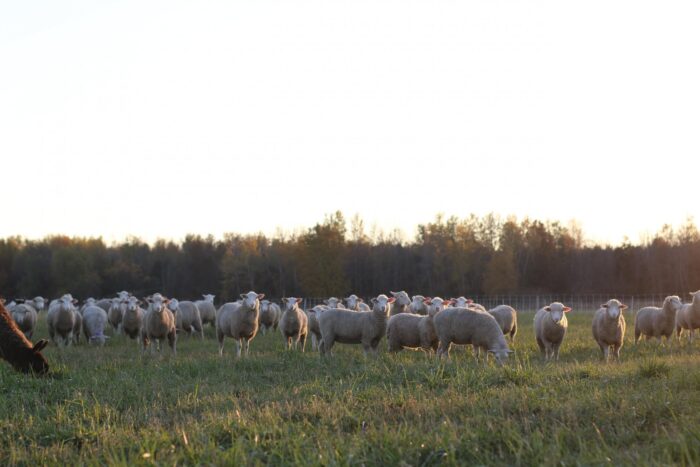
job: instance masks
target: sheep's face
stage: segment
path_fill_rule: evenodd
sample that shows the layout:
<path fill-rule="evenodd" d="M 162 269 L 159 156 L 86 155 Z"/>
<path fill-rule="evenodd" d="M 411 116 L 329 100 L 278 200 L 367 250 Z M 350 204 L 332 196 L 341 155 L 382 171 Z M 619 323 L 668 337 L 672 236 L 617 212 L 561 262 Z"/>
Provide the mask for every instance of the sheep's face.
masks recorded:
<path fill-rule="evenodd" d="M 179 302 L 178 300 L 173 298 L 167 303 L 167 307 L 171 312 L 176 313 L 179 309 Z"/>
<path fill-rule="evenodd" d="M 428 315 L 434 316 L 441 311 L 447 306 L 453 302 L 450 300 L 444 300 L 438 296 L 433 298 L 426 298 L 425 304 L 427 305 Z"/>
<path fill-rule="evenodd" d="M 419 310 L 423 308 L 424 306 L 425 297 L 421 295 L 416 295 L 412 297 L 412 308 L 415 310 Z"/>
<path fill-rule="evenodd" d="M 270 305 L 270 301 L 268 300 L 262 300 L 260 303 L 260 311 L 263 312 L 267 312 L 268 310 Z"/>
<path fill-rule="evenodd" d="M 341 301 L 337 298 L 335 297 L 331 297 L 323 302 L 331 308 L 339 308 L 339 305 Z"/>
<path fill-rule="evenodd" d="M 74 305 L 76 302 L 76 300 L 72 298 L 73 297 L 69 294 L 65 294 L 67 295 L 62 296 L 59 300 L 60 309 L 64 311 L 70 311 L 74 310 Z"/>
<path fill-rule="evenodd" d="M 555 302 L 550 305 L 544 308 L 546 312 L 547 312 L 554 323 L 559 324 L 564 317 L 564 313 L 568 313 L 572 308 L 565 306 L 561 303 Z"/>
<path fill-rule="evenodd" d="M 259 301 L 264 298 L 264 294 L 259 294 L 252 291 L 245 294 L 239 294 L 245 306 L 250 309 L 259 309 Z"/>
<path fill-rule="evenodd" d="M 203 297 L 205 301 L 213 304 L 214 303 L 215 295 L 211 294 L 204 294 Z"/>
<path fill-rule="evenodd" d="M 134 312 L 137 310 L 140 304 L 139 300 L 135 297 L 130 297 L 128 301 L 127 302 L 126 307 L 127 311 Z"/>
<path fill-rule="evenodd" d="M 454 306 L 457 307 L 463 308 L 467 307 L 473 303 L 473 299 L 468 299 L 462 296 L 454 300 Z"/>
<path fill-rule="evenodd" d="M 90 344 L 96 344 L 102 346 L 106 343 L 106 340 L 110 337 L 103 334 L 100 335 L 90 336 Z"/>
<path fill-rule="evenodd" d="M 48 343 L 46 339 L 38 341 L 32 348 L 27 348 L 23 350 L 23 354 L 17 366 L 19 370 L 25 373 L 29 373 L 32 372 L 38 375 L 45 375 L 49 370 L 49 364 L 40 352 L 45 348 Z"/>
<path fill-rule="evenodd" d="M 669 296 L 664 299 L 663 309 L 667 310 L 675 315 L 675 314 L 682 306 L 682 302 L 679 296 L 673 295 L 675 296 Z"/>
<path fill-rule="evenodd" d="M 111 311 L 114 310 L 119 310 L 121 307 L 121 300 L 118 298 L 113 298 L 111 301 L 109 310 Z"/>
<path fill-rule="evenodd" d="M 122 300 L 126 300 L 130 297 L 130 293 L 126 291 L 122 291 L 118 293 L 118 298 L 120 298 Z"/>
<path fill-rule="evenodd" d="M 395 304 L 401 306 L 407 306 L 411 304 L 411 300 L 408 295 L 405 291 L 401 291 L 399 292 L 391 292 L 391 293 L 395 299 Z"/>
<path fill-rule="evenodd" d="M 285 311 L 290 311 L 296 308 L 298 304 L 302 302 L 302 298 L 289 297 L 287 298 L 283 298 L 283 302 L 285 306 Z"/>
<path fill-rule="evenodd" d="M 33 299 L 33 303 L 34 307 L 37 311 L 41 311 L 44 310 L 46 304 L 46 300 L 42 297 L 38 296 Z"/>
<path fill-rule="evenodd" d="M 353 294 L 346 298 L 346 304 L 349 309 L 354 310 L 352 309 L 356 309 L 359 307 L 359 303 L 363 301 L 360 298 Z"/>
<path fill-rule="evenodd" d="M 696 301 L 700 301 L 700 290 L 698 291 L 689 293 L 692 298 L 693 303 L 696 303 Z"/>
<path fill-rule="evenodd" d="M 395 297 L 388 298 L 386 295 L 382 294 L 377 297 L 372 299 L 373 311 L 377 311 L 388 315 L 390 311 L 392 305 L 395 301 Z"/>
<path fill-rule="evenodd" d="M 501 366 L 508 360 L 509 354 L 514 352 L 508 349 L 490 349 L 492 350 L 487 351 L 493 355 L 494 355 L 496 362 L 499 366 Z"/>
<path fill-rule="evenodd" d="M 151 295 L 151 297 L 145 298 L 149 304 L 149 310 L 151 310 L 159 313 L 163 311 L 169 302 L 165 297 L 158 293 Z"/>
<path fill-rule="evenodd" d="M 620 317 L 623 310 L 627 308 L 627 305 L 622 304 L 622 303 L 615 299 L 611 299 L 606 303 L 601 306 L 604 308 L 609 319 L 616 320 Z"/>

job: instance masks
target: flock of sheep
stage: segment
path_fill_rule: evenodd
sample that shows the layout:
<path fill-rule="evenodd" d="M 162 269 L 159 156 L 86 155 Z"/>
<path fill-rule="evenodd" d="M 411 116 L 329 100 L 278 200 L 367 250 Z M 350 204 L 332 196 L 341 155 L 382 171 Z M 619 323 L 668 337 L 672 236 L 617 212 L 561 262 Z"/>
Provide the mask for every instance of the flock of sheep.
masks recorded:
<path fill-rule="evenodd" d="M 108 327 L 138 342 L 145 353 L 150 346 L 152 353 L 166 342 L 175 355 L 178 334 L 196 335 L 204 339 L 203 327 L 208 323 L 215 328 L 221 356 L 226 336 L 236 342 L 236 355 L 248 354 L 250 342 L 258 332 L 280 331 L 288 349 L 304 349 L 307 338 L 311 334 L 312 349 L 329 355 L 335 343 L 361 344 L 365 353 L 376 353 L 381 339 L 386 336 L 389 350 L 418 349 L 435 352 L 438 357 L 448 357 L 450 345 L 472 345 L 476 357 L 492 355 L 500 365 L 511 352 L 506 341 L 508 335 L 512 344 L 517 332 L 517 311 L 509 305 L 500 305 L 490 310 L 464 297 L 446 300 L 439 297 L 409 296 L 405 291 L 391 292 L 391 297 L 381 293 L 368 304 L 353 294 L 343 300 L 333 297 L 307 310 L 301 309 L 302 298 L 282 298 L 281 306 L 252 291 L 241 295 L 239 300 L 215 308 L 213 295 L 204 295 L 201 301 L 169 299 L 158 292 L 142 300 L 123 290 L 114 298 L 97 300 L 89 297 L 81 307 L 69 293 L 48 303 L 47 324 L 50 337 L 58 347 L 80 343 L 82 333 L 88 343 L 103 345 L 109 337 L 104 333 Z M 670 340 L 675 330 L 679 338 L 685 329 L 692 344 L 694 330 L 700 328 L 700 291 L 691 293 L 692 302 L 684 304 L 677 295 L 666 297 L 662 307 L 644 307 L 637 312 L 635 322 L 635 344 L 642 337 Z M 619 360 L 626 327 L 623 311 L 627 306 L 612 298 L 594 313 L 592 325 L 593 336 L 606 362 L 611 354 Z M 557 301 L 538 310 L 534 319 L 535 338 L 544 358 L 558 360 L 560 348 L 568 327 L 566 315 L 572 309 Z M 44 297 L 28 300 L 18 300 L 5 304 L 16 328 L 24 334 L 22 347 L 29 349 L 39 314 L 47 306 Z"/>

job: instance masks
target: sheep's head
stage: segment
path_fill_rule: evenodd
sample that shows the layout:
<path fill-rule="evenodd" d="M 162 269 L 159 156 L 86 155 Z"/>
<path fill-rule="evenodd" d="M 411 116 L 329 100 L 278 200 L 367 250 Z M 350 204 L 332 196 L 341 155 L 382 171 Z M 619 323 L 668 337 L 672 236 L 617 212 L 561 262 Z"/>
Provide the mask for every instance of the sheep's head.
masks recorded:
<path fill-rule="evenodd" d="M 509 354 L 515 352 L 507 348 L 489 349 L 487 353 L 494 355 L 496 362 L 500 367 L 508 360 Z"/>
<path fill-rule="evenodd" d="M 270 301 L 265 299 L 265 300 L 260 301 L 260 310 L 261 312 L 265 312 L 268 310 L 270 305 Z"/>
<path fill-rule="evenodd" d="M 95 335 L 90 337 L 89 342 L 90 340 L 90 344 L 96 343 L 100 345 L 101 346 L 105 344 L 106 340 L 110 338 L 110 337 L 103 334 L 99 334 L 101 335 Z"/>
<path fill-rule="evenodd" d="M 247 294 L 239 294 L 245 306 L 250 309 L 254 309 L 259 310 L 260 302 L 264 297 L 264 294 L 259 294 L 250 290 Z"/>
<path fill-rule="evenodd" d="M 426 297 L 425 297 L 421 295 L 416 295 L 412 297 L 412 305 L 414 310 L 418 310 L 423 308 Z"/>
<path fill-rule="evenodd" d="M 159 313 L 163 311 L 169 302 L 167 298 L 162 296 L 159 292 L 154 294 L 144 299 L 149 303 L 149 310 L 151 310 Z"/>
<path fill-rule="evenodd" d="M 438 297 L 431 298 L 427 297 L 424 302 L 427 308 L 429 316 L 434 316 L 452 303 L 452 300 L 443 300 L 442 298 Z"/>
<path fill-rule="evenodd" d="M 471 299 L 466 298 L 462 296 L 455 299 L 451 299 L 453 302 L 455 307 L 464 308 L 469 307 L 469 305 L 473 304 L 473 300 Z"/>
<path fill-rule="evenodd" d="M 109 311 L 115 310 L 119 310 L 121 307 L 121 300 L 118 298 L 112 298 L 110 304 Z"/>
<path fill-rule="evenodd" d="M 62 310 L 66 311 L 71 310 L 71 311 L 75 309 L 75 305 L 78 301 L 77 300 L 73 298 L 71 294 L 65 294 L 60 298 L 58 302 L 61 310 Z"/>
<path fill-rule="evenodd" d="M 364 302 L 363 301 L 362 299 L 353 294 L 352 294 L 345 299 L 347 308 L 353 310 L 359 309 L 358 308 L 360 303 Z"/>
<path fill-rule="evenodd" d="M 571 311 L 571 308 L 566 306 L 559 302 L 554 302 L 548 306 L 544 307 L 544 310 L 547 312 L 554 323 L 560 323 L 564 317 L 564 313 L 567 313 Z"/>
<path fill-rule="evenodd" d="M 375 298 L 371 300 L 373 307 L 373 311 L 382 313 L 387 315 L 390 313 L 391 305 L 397 300 L 393 297 L 390 298 L 383 294 L 381 294 Z"/>
<path fill-rule="evenodd" d="M 667 296 L 664 301 L 662 308 L 668 313 L 675 314 L 682 306 L 682 302 L 679 296 L 674 295 L 672 296 Z"/>
<path fill-rule="evenodd" d="M 697 290 L 699 291 L 689 293 L 692 298 L 693 303 L 696 303 L 696 300 L 700 301 L 700 290 Z"/>
<path fill-rule="evenodd" d="M 290 297 L 286 298 L 283 298 L 282 300 L 284 304 L 285 310 L 286 311 L 292 310 L 298 307 L 298 303 L 299 304 L 304 300 L 301 298 Z"/>
<path fill-rule="evenodd" d="M 622 304 L 619 300 L 615 299 L 611 299 L 606 303 L 600 306 L 606 310 L 606 314 L 609 319 L 616 320 L 621 316 L 623 310 L 627 308 L 627 305 Z"/>
<path fill-rule="evenodd" d="M 130 296 L 131 295 L 129 292 L 125 291 L 122 291 L 117 294 L 117 296 L 122 300 L 127 300 Z"/>
<path fill-rule="evenodd" d="M 33 298 L 33 305 L 37 312 L 42 311 L 43 311 L 46 305 L 46 299 L 40 296 L 38 296 Z"/>
<path fill-rule="evenodd" d="M 94 306 L 96 302 L 97 301 L 93 298 L 91 297 L 87 299 L 86 298 L 84 305 L 87 306 Z"/>
<path fill-rule="evenodd" d="M 136 311 L 141 303 L 138 299 L 138 298 L 133 296 L 128 299 L 128 300 L 126 304 L 126 310 L 132 312 Z"/>
<path fill-rule="evenodd" d="M 411 304 L 411 300 L 408 295 L 405 291 L 402 291 L 398 292 L 389 292 L 394 296 L 396 305 L 403 306 L 407 306 Z"/>
<path fill-rule="evenodd" d="M 173 298 L 167 303 L 167 308 L 173 313 L 177 313 L 179 310 L 179 302 L 177 299 Z"/>
<path fill-rule="evenodd" d="M 215 295 L 211 294 L 203 294 L 203 297 L 205 301 L 213 304 L 214 303 Z"/>
<path fill-rule="evenodd" d="M 340 308 L 340 305 L 342 305 L 341 300 L 335 297 L 331 297 L 328 299 L 323 302 L 331 308 Z"/>
<path fill-rule="evenodd" d="M 32 348 L 23 349 L 23 355 L 15 365 L 18 370 L 27 373 L 33 372 L 38 375 L 44 375 L 48 373 L 49 369 L 49 364 L 41 353 L 41 352 L 48 344 L 48 340 L 39 340 Z"/>

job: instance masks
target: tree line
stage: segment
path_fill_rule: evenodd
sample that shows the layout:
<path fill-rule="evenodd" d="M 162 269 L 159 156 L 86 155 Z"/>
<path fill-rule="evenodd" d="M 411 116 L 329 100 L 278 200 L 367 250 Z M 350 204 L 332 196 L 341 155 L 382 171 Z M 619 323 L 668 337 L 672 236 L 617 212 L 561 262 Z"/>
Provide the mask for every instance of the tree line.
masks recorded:
<path fill-rule="evenodd" d="M 101 238 L 50 236 L 37 241 L 15 237 L 0 239 L 0 294 L 6 297 L 58 296 L 68 292 L 79 298 L 110 296 L 123 289 L 141 296 L 158 291 L 172 297 L 195 298 L 204 293 L 216 293 L 219 300 L 229 300 L 248 290 L 261 291 L 272 297 L 292 296 L 313 297 L 342 296 L 352 292 L 363 297 L 398 289 L 440 296 L 542 293 L 615 293 L 620 294 L 681 292 L 700 289 L 700 234 L 691 218 L 677 230 L 665 224 L 651 239 L 639 244 L 625 242 L 616 247 L 585 243 L 580 227 L 574 223 L 565 226 L 558 222 L 473 215 L 464 218 L 437 216 L 433 222 L 419 225 L 415 238 L 407 241 L 398 233 L 368 232 L 359 215 L 348 220 L 338 211 L 312 227 L 295 234 L 226 234 L 222 240 L 209 236 L 189 235 L 181 242 L 160 239 L 151 245 L 135 237 L 108 246 Z"/>

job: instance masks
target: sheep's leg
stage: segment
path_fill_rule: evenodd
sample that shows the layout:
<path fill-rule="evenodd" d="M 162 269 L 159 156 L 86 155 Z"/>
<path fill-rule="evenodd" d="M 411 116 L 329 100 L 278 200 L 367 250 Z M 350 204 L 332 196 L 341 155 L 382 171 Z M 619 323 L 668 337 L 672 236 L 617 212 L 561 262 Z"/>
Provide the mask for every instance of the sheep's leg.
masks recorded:
<path fill-rule="evenodd" d="M 222 335 L 218 335 L 217 338 L 218 338 L 219 346 L 219 353 L 220 357 L 223 357 L 224 340 L 224 336 Z"/>
<path fill-rule="evenodd" d="M 242 342 L 241 344 L 242 339 L 238 338 L 240 339 L 236 339 L 236 356 L 239 360 L 241 357 L 241 352 Z"/>
<path fill-rule="evenodd" d="M 480 350 L 481 350 L 479 346 L 475 345 L 473 345 L 473 355 L 476 360 L 477 364 L 479 362 L 480 358 L 480 354 L 481 354 Z"/>
<path fill-rule="evenodd" d="M 694 335 L 694 329 L 690 328 L 692 329 L 689 329 L 689 333 L 688 342 L 691 347 Z"/>
<path fill-rule="evenodd" d="M 639 340 L 640 340 L 641 334 L 641 332 L 637 329 L 635 329 L 635 336 L 634 340 L 635 346 L 637 345 Z"/>
<path fill-rule="evenodd" d="M 244 348 L 245 352 L 245 356 L 248 357 L 249 355 L 250 340 L 248 339 L 243 339 Z"/>
<path fill-rule="evenodd" d="M 66 346 L 69 347 L 72 345 L 73 341 L 73 331 L 69 332 L 66 338 L 67 343 Z"/>
<path fill-rule="evenodd" d="M 318 349 L 318 345 L 316 335 L 312 333 L 311 338 L 312 351 L 314 351 Z"/>
<path fill-rule="evenodd" d="M 607 345 L 603 346 L 601 346 L 603 351 L 603 359 L 606 364 L 609 360 L 610 347 Z"/>
<path fill-rule="evenodd" d="M 561 343 L 559 343 L 553 346 L 553 356 L 556 362 L 557 361 L 558 363 L 559 359 L 560 349 Z"/>
<path fill-rule="evenodd" d="M 307 338 L 307 334 L 305 334 L 300 337 L 301 348 L 301 352 L 304 353 L 305 349 L 305 346 Z"/>
<path fill-rule="evenodd" d="M 286 349 L 287 351 L 291 350 L 291 344 L 292 338 L 289 336 L 287 336 L 286 339 Z"/>
<path fill-rule="evenodd" d="M 545 351 L 545 361 L 546 361 L 550 360 L 553 356 L 554 351 L 553 353 L 552 345 L 549 341 L 544 343 Z"/>
<path fill-rule="evenodd" d="M 444 357 L 449 359 L 449 348 L 450 344 L 448 343 L 446 344 L 442 341 L 440 341 L 437 352 L 437 358 L 440 359 Z"/>
<path fill-rule="evenodd" d="M 538 337 L 537 336 L 536 340 L 541 353 L 545 358 L 546 361 L 546 349 L 543 341 Z"/>
<path fill-rule="evenodd" d="M 615 359 L 619 364 L 620 360 L 620 355 L 621 345 L 615 345 L 613 349 Z M 660 337 L 659 340 L 660 342 Z"/>
<path fill-rule="evenodd" d="M 177 337 L 176 332 L 172 331 L 174 332 L 169 333 L 168 336 L 168 340 L 173 356 L 177 355 L 176 354 L 176 343 Z"/>

